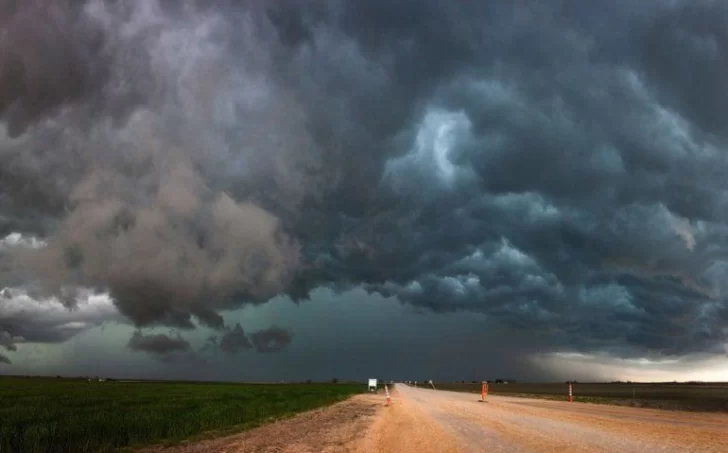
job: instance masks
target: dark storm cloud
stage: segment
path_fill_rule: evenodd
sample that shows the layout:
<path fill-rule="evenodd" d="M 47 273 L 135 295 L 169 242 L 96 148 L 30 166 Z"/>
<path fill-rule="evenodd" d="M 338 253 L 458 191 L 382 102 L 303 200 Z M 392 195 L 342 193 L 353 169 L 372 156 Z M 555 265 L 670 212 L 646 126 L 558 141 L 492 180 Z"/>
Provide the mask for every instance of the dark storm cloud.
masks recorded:
<path fill-rule="evenodd" d="M 108 289 L 120 312 L 139 326 L 160 324 L 191 329 L 197 324 L 223 330 L 222 311 L 284 293 L 299 301 L 319 285 L 342 289 L 359 286 L 435 312 L 464 311 L 484 313 L 492 324 L 545 338 L 543 349 L 600 350 L 622 355 L 673 354 L 713 351 L 723 343 L 722 329 L 728 322 L 726 291 L 728 217 L 724 122 L 728 52 L 722 24 L 728 10 L 715 2 L 537 2 L 351 1 L 274 3 L 132 1 L 122 4 L 93 0 L 63 3 L 46 13 L 33 6 L 6 13 L 6 34 L 28 43 L 1 57 L 16 67 L 32 66 L 34 72 L 2 73 L 0 91 L 16 93 L 3 111 L 9 134 L 0 140 L 0 229 L 47 237 L 48 246 L 0 256 L 8 276 L 40 279 L 48 291 L 74 285 Z M 291 342 L 286 331 L 274 329 L 250 335 L 257 350 Z M 36 58 L 33 48 L 48 41 L 66 58 Z M 19 27 L 36 14 L 50 27 Z M 29 76 L 27 93 L 9 90 Z M 62 73 L 53 82 L 32 74 Z"/>
<path fill-rule="evenodd" d="M 357 252 L 325 259 L 328 274 L 310 273 L 312 279 L 364 282 L 368 289 L 438 311 L 469 310 L 486 313 L 498 322 L 524 332 L 548 333 L 551 345 L 576 349 L 610 349 L 622 354 L 681 354 L 715 349 L 723 340 L 720 329 L 726 322 L 722 280 L 725 256 L 717 238 L 725 235 L 725 164 L 722 155 L 726 142 L 714 134 L 690 111 L 674 103 L 685 97 L 712 99 L 684 85 L 677 87 L 654 79 L 671 71 L 653 70 L 655 63 L 680 64 L 668 53 L 676 22 L 707 35 L 715 35 L 711 10 L 718 7 L 708 2 L 668 8 L 654 3 L 621 9 L 592 5 L 597 11 L 588 11 L 568 1 L 559 8 L 547 8 L 531 2 L 490 3 L 485 14 L 461 15 L 457 27 L 427 28 L 427 20 L 415 20 L 404 27 L 385 27 L 388 8 L 372 6 L 373 20 L 365 28 L 381 27 L 361 42 L 382 54 L 397 52 L 397 38 L 412 37 L 412 50 L 446 29 L 446 35 L 417 63 L 437 62 L 443 65 L 424 76 L 451 69 L 451 74 L 438 76 L 427 105 L 409 126 L 411 154 L 390 159 L 385 179 L 404 201 L 384 222 L 361 215 Z M 718 50 L 713 61 L 702 60 L 697 73 L 719 71 L 725 61 Z M 712 118 L 717 106 L 705 105 L 704 118 Z M 599 20 L 613 25 L 592 28 L 586 25 Z M 714 77 L 706 90 L 721 91 Z M 438 9 L 445 17 L 460 7 Z M 433 4 L 406 16 L 413 19 Z M 708 30 L 700 29 L 701 20 L 708 20 Z M 663 52 L 655 56 L 655 46 L 663 46 Z"/>
<path fill-rule="evenodd" d="M 241 325 L 238 323 L 235 327 L 229 330 L 222 335 L 219 342 L 219 347 L 222 351 L 231 354 L 240 352 L 252 348 L 252 344 L 245 334 Z"/>
<path fill-rule="evenodd" d="M 4 363 L 5 364 L 12 364 L 12 363 L 9 358 L 1 354 L 0 355 L 0 364 Z"/>
<path fill-rule="evenodd" d="M 284 350 L 291 343 L 292 337 L 291 333 L 286 330 L 275 326 L 273 326 L 267 329 L 258 331 L 251 334 L 252 343 L 258 353 L 272 353 Z"/>
<path fill-rule="evenodd" d="M 17 346 L 15 345 L 16 339 L 8 332 L 0 329 L 0 346 L 4 347 L 7 350 L 12 352 L 17 350 Z"/>
<path fill-rule="evenodd" d="M 136 331 L 128 342 L 127 347 L 135 351 L 145 352 L 156 355 L 165 355 L 173 353 L 189 351 L 191 348 L 190 343 L 179 335 L 175 336 L 171 336 L 164 334 L 152 334 L 146 335 L 139 331 Z"/>
<path fill-rule="evenodd" d="M 82 40 L 73 50 L 90 44 L 92 28 L 103 32 L 105 58 L 84 54 L 89 63 L 104 65 L 106 77 L 92 100 L 71 96 L 62 98 L 63 108 L 53 108 L 19 139 L 3 141 L 3 169 L 13 176 L 9 181 L 3 178 L 3 197 L 9 222 L 16 225 L 37 215 L 27 210 L 45 206 L 44 213 L 58 216 L 47 225 L 53 238 L 46 247 L 27 256 L 5 255 L 15 276 L 23 266 L 34 269 L 33 276 L 41 279 L 47 291 L 56 292 L 63 286 L 76 285 L 109 288 L 120 311 L 139 326 L 161 323 L 183 328 L 194 328 L 193 320 L 218 329 L 224 324 L 216 310 L 233 306 L 238 299 L 263 301 L 283 289 L 298 261 L 298 244 L 285 233 L 276 215 L 258 206 L 252 197 L 231 198 L 230 187 L 215 187 L 216 179 L 224 186 L 239 170 L 259 174 L 254 165 L 271 168 L 263 178 L 298 193 L 305 182 L 292 169 L 301 153 L 286 157 L 309 139 L 293 106 L 288 104 L 281 87 L 270 86 L 263 77 L 267 62 L 252 39 L 235 59 L 229 58 L 235 35 L 223 12 L 193 7 L 171 8 L 166 3 L 146 2 L 115 4 L 98 0 L 59 5 L 57 15 L 83 18 L 71 23 L 59 20 L 54 29 L 60 40 Z M 62 70 L 56 60 L 39 59 L 43 74 Z M 251 117 L 247 124 L 258 136 L 240 130 L 238 115 Z M 274 138 L 252 122 L 285 130 Z M 263 147 L 275 147 L 267 162 L 255 156 Z M 249 20 L 254 11 L 235 11 L 237 20 Z M 45 29 L 21 31 L 45 40 Z M 22 13 L 32 15 L 36 10 L 30 7 Z M 256 34 L 255 23 L 246 31 Z"/>
<path fill-rule="evenodd" d="M 16 137 L 24 132 L 31 123 L 38 120 L 51 110 L 58 108 L 65 102 L 79 99 L 101 88 L 106 66 L 104 52 L 104 33 L 102 28 L 88 20 L 82 10 L 83 2 L 72 0 L 62 0 L 51 5 L 37 0 L 19 2 L 4 2 L 0 10 L 0 24 L 3 30 L 3 38 L 0 47 L 0 118 L 6 121 L 9 137 Z"/>
<path fill-rule="evenodd" d="M 725 106 L 728 101 L 728 83 L 723 75 L 728 57 L 726 53 L 725 43 L 728 38 L 728 32 L 724 26 L 728 17 L 728 5 L 718 2 L 703 3 L 696 6 L 686 2 L 680 6 L 667 11 L 646 31 L 644 55 L 645 70 L 661 93 L 665 102 L 684 113 L 702 132 L 720 135 L 725 138 L 725 126 L 728 116 L 725 112 Z M 689 68 L 700 68 L 695 71 Z"/>

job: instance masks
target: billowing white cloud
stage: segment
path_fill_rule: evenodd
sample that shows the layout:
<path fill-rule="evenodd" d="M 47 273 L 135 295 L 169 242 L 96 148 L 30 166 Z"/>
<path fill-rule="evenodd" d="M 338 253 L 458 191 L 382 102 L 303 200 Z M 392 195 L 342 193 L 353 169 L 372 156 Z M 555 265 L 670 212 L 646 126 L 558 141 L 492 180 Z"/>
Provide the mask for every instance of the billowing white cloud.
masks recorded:
<path fill-rule="evenodd" d="M 110 321 L 124 321 L 107 293 L 96 293 L 90 290 L 78 290 L 71 306 L 56 297 L 43 298 L 35 297 L 28 289 L 7 287 L 0 290 L 0 346 L 4 346 L 10 350 L 15 350 L 20 343 L 56 343 L 63 342 L 84 331 Z"/>
<path fill-rule="evenodd" d="M 15 248 L 27 248 L 36 249 L 44 247 L 48 244 L 45 241 L 34 236 L 30 236 L 24 235 L 18 232 L 14 232 L 9 234 L 0 240 L 0 252 Z"/>

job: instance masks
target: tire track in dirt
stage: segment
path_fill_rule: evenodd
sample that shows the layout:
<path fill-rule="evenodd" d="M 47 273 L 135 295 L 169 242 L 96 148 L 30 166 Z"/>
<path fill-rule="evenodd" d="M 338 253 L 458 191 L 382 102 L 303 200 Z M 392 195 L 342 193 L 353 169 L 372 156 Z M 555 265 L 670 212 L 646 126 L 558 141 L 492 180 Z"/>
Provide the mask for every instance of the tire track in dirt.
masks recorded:
<path fill-rule="evenodd" d="M 464 443 L 459 441 L 448 429 L 443 429 L 439 423 L 419 407 L 416 401 L 402 396 L 397 386 L 392 392 L 392 402 L 390 406 L 383 409 L 366 434 L 355 453 L 466 453 L 470 451 Z"/>

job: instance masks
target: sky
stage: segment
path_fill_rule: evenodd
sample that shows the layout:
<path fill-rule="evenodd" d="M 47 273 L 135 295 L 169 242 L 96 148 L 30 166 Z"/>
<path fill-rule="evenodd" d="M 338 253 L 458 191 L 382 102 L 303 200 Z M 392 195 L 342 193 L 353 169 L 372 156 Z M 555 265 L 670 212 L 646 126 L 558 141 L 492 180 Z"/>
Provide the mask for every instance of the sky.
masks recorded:
<path fill-rule="evenodd" d="M 0 10 L 0 373 L 143 378 L 268 381 L 384 378 L 454 380 L 728 380 L 728 78 L 728 4 L 702 0 L 587 1 L 301 0 L 274 2 L 219 0 L 63 0 L 55 2 L 2 0 Z"/>

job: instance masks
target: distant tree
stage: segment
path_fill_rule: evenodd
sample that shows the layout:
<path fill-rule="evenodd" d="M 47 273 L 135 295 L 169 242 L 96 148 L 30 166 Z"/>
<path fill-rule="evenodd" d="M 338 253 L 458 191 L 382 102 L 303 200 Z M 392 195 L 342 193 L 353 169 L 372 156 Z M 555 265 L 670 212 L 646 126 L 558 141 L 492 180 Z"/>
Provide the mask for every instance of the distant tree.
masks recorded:
<path fill-rule="evenodd" d="M 312 382 L 311 378 L 310 380 L 309 378 L 307 381 L 306 379 L 306 384 L 311 384 Z"/>
<path fill-rule="evenodd" d="M 338 379 L 337 378 L 333 378 L 331 382 L 334 384 L 337 384 L 338 383 Z"/>

